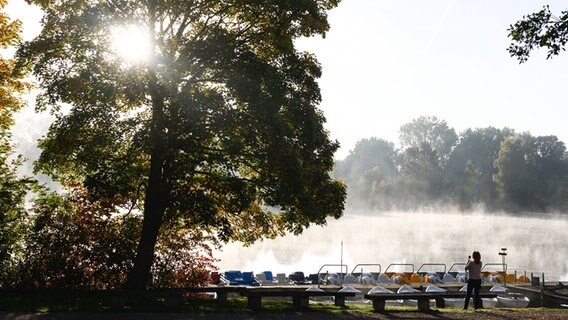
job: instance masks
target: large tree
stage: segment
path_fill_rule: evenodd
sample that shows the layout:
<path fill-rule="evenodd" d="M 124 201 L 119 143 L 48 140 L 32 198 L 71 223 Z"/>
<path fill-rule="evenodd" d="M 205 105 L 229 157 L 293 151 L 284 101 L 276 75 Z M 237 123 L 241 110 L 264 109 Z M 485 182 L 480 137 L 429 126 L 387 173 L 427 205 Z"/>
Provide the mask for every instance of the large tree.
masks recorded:
<path fill-rule="evenodd" d="M 493 175 L 497 172 L 494 163 L 499 154 L 501 143 L 505 138 L 513 135 L 514 131 L 508 128 L 500 129 L 490 127 L 485 128 L 468 129 L 461 133 L 459 142 L 453 150 L 447 163 L 446 170 L 445 179 L 452 187 L 450 191 L 457 200 L 461 207 L 465 209 L 476 203 L 485 203 L 487 209 L 492 210 L 497 208 L 498 202 L 497 191 L 496 186 L 493 180 Z"/>
<path fill-rule="evenodd" d="M 566 159 L 566 148 L 563 142 L 558 140 L 556 136 L 544 136 L 534 137 L 527 132 L 513 137 L 507 138 L 502 142 L 498 157 L 495 161 L 496 172 L 494 178 L 501 194 L 505 199 L 519 207 L 518 209 L 527 210 L 537 209 L 543 211 L 554 209 L 561 209 L 557 206 L 562 206 L 563 202 L 558 200 L 558 196 L 566 197 L 565 187 L 568 170 L 568 163 Z"/>
<path fill-rule="evenodd" d="M 339 178 L 344 179 L 349 188 L 349 194 L 347 204 L 351 206 L 372 207 L 376 209 L 386 209 L 390 208 L 393 201 L 392 192 L 392 184 L 398 175 L 398 169 L 396 165 L 397 152 L 394 147 L 394 144 L 383 139 L 371 138 L 358 141 L 355 147 L 345 159 L 336 163 L 334 174 Z"/>
<path fill-rule="evenodd" d="M 368 171 L 378 168 L 387 176 L 392 176 L 398 174 L 398 170 L 395 163 L 396 157 L 396 151 L 392 142 L 389 142 L 383 139 L 371 138 L 358 141 L 355 147 L 345 159 L 337 163 L 336 170 L 337 175 L 344 177 L 348 177 L 355 176 Z"/>
<path fill-rule="evenodd" d="M 557 55 L 562 51 L 565 51 L 565 47 L 568 42 L 568 11 L 563 11 L 557 16 L 553 15 L 548 6 L 544 6 L 542 10 L 525 16 L 520 20 L 511 25 L 509 29 L 509 37 L 513 40 L 508 50 L 512 57 L 516 57 L 520 63 L 526 62 L 534 48 L 545 48 L 547 51 L 547 58 Z"/>
<path fill-rule="evenodd" d="M 424 202 L 432 200 L 439 200 L 444 193 L 445 187 L 443 183 L 444 173 L 443 169 L 440 164 L 437 152 L 432 149 L 431 145 L 427 142 L 423 142 L 419 147 L 411 147 L 406 149 L 400 154 L 398 162 L 403 180 L 403 188 L 407 189 L 408 201 L 410 206 L 419 206 L 424 204 Z"/>
<path fill-rule="evenodd" d="M 399 133 L 400 142 L 402 149 L 413 148 L 422 148 L 425 143 L 429 144 L 430 148 L 436 153 L 442 165 L 444 164 L 457 141 L 457 135 L 454 129 L 448 126 L 446 121 L 433 116 L 421 116 L 408 123 L 401 126 Z"/>
<path fill-rule="evenodd" d="M 21 47 L 19 54 L 21 68 L 31 67 L 44 90 L 38 101 L 38 107 L 51 109 L 57 118 L 40 144 L 42 150 L 37 169 L 65 183 L 76 181 L 83 183 L 93 197 L 123 197 L 126 206 L 140 204 L 144 219 L 134 266 L 126 286 L 132 290 L 144 289 L 148 283 L 157 237 L 164 222 L 174 220 L 216 236 L 223 241 L 234 239 L 251 242 L 264 236 L 273 236 L 286 230 L 297 234 L 312 223 L 325 224 L 327 217 L 341 217 L 345 199 L 345 186 L 329 177 L 338 144 L 330 140 L 323 126 L 325 119 L 317 106 L 321 98 L 316 80 L 321 74 L 320 66 L 311 54 L 295 50 L 294 38 L 324 34 L 329 27 L 326 11 L 338 5 L 339 0 L 261 1 L 224 0 L 155 0 L 139 1 L 29 0 L 44 9 L 43 30 L 37 38 Z M 151 50 L 150 58 L 136 63 L 123 60 L 113 49 L 112 38 L 120 27 L 143 29 L 147 35 Z"/>

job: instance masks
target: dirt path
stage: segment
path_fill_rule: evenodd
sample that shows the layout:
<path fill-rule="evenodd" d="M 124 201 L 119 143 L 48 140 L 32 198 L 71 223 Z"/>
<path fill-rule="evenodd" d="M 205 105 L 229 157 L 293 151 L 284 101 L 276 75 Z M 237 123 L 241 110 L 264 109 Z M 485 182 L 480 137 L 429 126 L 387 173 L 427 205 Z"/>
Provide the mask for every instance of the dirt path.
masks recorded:
<path fill-rule="evenodd" d="M 448 312 L 432 311 L 427 313 L 410 311 L 393 311 L 377 314 L 363 314 L 348 312 L 341 314 L 335 314 L 311 312 L 261 312 L 253 314 L 216 314 L 212 313 L 194 314 L 172 313 L 74 313 L 70 312 L 60 313 L 32 314 L 0 313 L 0 319 L 15 320 L 33 320 L 70 319 L 92 320 L 96 319 L 115 320 L 121 319 L 152 320 L 164 319 L 179 320 L 256 320 L 264 319 L 273 320 L 293 320 L 300 319 L 323 320 L 380 319 L 394 319 L 398 320 L 415 319 L 437 319 L 441 320 L 450 319 L 469 319 L 496 320 L 500 319 L 509 320 L 534 319 L 550 319 L 555 320 L 568 319 L 568 309 L 524 309 L 520 310 L 508 309 L 490 309 L 486 310 L 462 312 Z"/>

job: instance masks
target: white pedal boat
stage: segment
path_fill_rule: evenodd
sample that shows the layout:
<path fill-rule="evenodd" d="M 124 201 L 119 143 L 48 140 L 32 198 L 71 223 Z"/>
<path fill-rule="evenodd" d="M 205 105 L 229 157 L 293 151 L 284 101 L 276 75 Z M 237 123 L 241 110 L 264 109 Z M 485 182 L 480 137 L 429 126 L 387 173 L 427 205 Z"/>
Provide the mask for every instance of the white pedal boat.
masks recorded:
<path fill-rule="evenodd" d="M 509 294 L 502 296 L 497 296 L 497 300 L 498 304 L 499 307 L 508 308 L 526 308 L 531 300 L 529 298 L 521 294 L 517 293 L 509 293 Z"/>
<path fill-rule="evenodd" d="M 490 292 L 498 293 L 498 295 L 496 299 L 498 307 L 509 308 L 523 308 L 528 306 L 530 299 L 527 297 L 519 293 L 508 293 L 508 289 L 498 284 L 490 288 Z"/>

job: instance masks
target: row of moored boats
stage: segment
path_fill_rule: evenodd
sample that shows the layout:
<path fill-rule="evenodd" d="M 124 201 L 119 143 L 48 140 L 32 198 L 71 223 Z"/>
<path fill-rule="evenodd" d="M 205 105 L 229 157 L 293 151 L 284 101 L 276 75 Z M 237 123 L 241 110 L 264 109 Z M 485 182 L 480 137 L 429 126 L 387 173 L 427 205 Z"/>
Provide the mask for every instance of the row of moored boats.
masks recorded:
<path fill-rule="evenodd" d="M 457 283 L 463 283 L 467 282 L 467 274 L 463 272 L 447 273 L 434 272 L 418 273 L 401 272 L 383 273 L 355 273 L 341 274 L 329 272 L 305 276 L 303 272 L 298 271 L 287 275 L 283 273 L 273 274 L 270 270 L 255 274 L 251 272 L 242 272 L 238 270 L 230 270 L 223 273 L 212 273 L 209 280 L 211 284 L 221 285 L 270 286 L 278 285 L 282 286 L 307 284 L 318 285 L 338 285 L 349 290 L 354 290 L 361 294 L 358 299 L 362 299 L 363 291 L 368 294 L 378 293 L 383 294 L 417 293 L 422 291 L 412 285 L 426 286 L 425 292 L 447 292 L 448 289 L 438 286 L 446 284 L 453 286 Z M 508 308 L 521 307 L 526 307 L 530 302 L 529 298 L 521 294 L 509 292 L 508 288 L 499 284 L 512 277 L 501 273 L 490 273 L 486 272 L 483 277 L 484 287 L 491 284 L 495 283 L 488 291 L 497 294 L 496 298 L 482 298 L 484 308 L 504 307 Z M 463 307 L 465 298 L 446 298 L 444 303 L 448 307 Z M 417 300 L 405 299 L 399 300 L 387 300 L 387 305 L 415 305 Z M 522 276 L 518 279 L 511 278 L 527 283 L 527 279 Z M 458 289 L 464 293 L 467 289 L 467 284 Z"/>

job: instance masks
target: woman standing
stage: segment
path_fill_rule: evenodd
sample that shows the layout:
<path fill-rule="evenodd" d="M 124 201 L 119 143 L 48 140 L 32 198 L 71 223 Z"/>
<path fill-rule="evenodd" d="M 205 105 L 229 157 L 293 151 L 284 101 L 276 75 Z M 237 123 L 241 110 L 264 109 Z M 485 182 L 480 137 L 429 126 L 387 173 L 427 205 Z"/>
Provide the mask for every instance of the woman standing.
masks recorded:
<path fill-rule="evenodd" d="M 481 287 L 481 271 L 482 265 L 480 252 L 474 251 L 471 256 L 468 257 L 468 261 L 465 267 L 465 271 L 469 271 L 469 275 L 467 288 L 467 292 L 464 305 L 464 311 L 468 308 L 469 301 L 471 297 L 472 289 L 474 293 L 474 308 L 476 309 L 481 308 L 481 300 L 479 296 L 480 291 Z M 471 259 L 473 256 L 473 260 Z"/>

